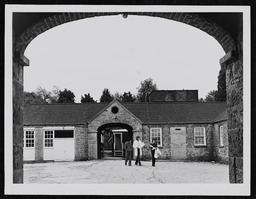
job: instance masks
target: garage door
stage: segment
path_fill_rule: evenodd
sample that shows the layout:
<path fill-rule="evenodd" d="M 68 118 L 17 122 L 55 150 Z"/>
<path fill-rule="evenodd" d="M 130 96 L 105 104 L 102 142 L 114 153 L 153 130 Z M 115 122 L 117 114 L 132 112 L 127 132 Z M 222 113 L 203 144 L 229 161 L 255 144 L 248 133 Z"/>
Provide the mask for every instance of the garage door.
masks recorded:
<path fill-rule="evenodd" d="M 74 134 L 73 130 L 55 130 L 54 147 L 54 160 L 57 161 L 74 161 L 74 156 L 75 152 L 74 147 Z"/>

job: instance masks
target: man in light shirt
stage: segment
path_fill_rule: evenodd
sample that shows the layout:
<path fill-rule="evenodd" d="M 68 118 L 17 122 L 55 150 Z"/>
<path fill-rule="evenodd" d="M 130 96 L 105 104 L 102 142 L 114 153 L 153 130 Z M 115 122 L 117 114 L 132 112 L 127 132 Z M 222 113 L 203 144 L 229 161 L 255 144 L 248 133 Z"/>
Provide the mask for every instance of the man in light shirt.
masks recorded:
<path fill-rule="evenodd" d="M 135 141 L 133 143 L 133 147 L 135 150 L 135 154 L 136 158 L 135 165 L 137 165 L 141 166 L 141 160 L 142 152 L 142 148 L 145 144 L 144 143 L 140 141 L 140 136 L 137 136 Z"/>

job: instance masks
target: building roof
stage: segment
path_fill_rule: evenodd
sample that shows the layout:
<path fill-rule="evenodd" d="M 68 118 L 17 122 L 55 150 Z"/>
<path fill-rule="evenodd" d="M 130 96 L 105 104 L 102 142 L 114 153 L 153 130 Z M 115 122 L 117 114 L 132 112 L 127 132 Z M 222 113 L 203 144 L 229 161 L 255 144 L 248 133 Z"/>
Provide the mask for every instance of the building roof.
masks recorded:
<path fill-rule="evenodd" d="M 228 118 L 227 109 L 226 109 L 218 115 L 217 116 L 214 120 L 214 122 L 226 121 Z"/>
<path fill-rule="evenodd" d="M 226 108 L 226 102 L 214 102 L 210 103 L 204 102 L 162 102 L 160 103 L 122 103 L 124 107 L 138 118 L 144 123 L 211 123 L 217 121 L 218 117 L 224 117 L 225 113 L 223 113 Z M 24 107 L 24 125 L 27 126 L 50 125 L 66 125 L 85 124 L 90 121 L 93 117 L 110 103 L 83 103 L 81 104 L 52 104 L 30 105 Z M 223 114 L 222 116 L 219 114 Z"/>

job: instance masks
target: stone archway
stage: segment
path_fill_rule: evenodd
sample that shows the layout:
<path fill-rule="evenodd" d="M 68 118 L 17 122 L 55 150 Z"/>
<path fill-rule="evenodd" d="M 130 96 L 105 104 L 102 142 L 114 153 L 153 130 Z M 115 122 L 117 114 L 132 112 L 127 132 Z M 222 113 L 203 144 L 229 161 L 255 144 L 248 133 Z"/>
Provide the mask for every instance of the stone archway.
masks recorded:
<path fill-rule="evenodd" d="M 98 154 L 99 148 L 98 149 L 99 134 L 99 130 L 105 127 L 123 127 L 133 132 L 132 133 L 133 138 L 138 135 L 142 137 L 142 122 L 127 109 L 119 102 L 116 100 L 114 100 L 109 104 L 100 112 L 93 117 L 88 123 L 88 159 L 96 159 L 98 158 Z"/>
<path fill-rule="evenodd" d="M 243 43 L 242 36 L 242 17 L 239 18 L 238 24 L 240 29 L 237 38 L 232 37 L 230 33 L 213 21 L 208 20 L 200 14 L 184 13 L 156 12 L 130 12 L 126 13 L 116 12 L 103 12 L 99 13 L 62 13 L 48 16 L 37 21 L 14 38 L 13 43 L 13 183 L 23 183 L 23 156 L 22 143 L 23 121 L 23 104 L 22 100 L 23 90 L 23 66 L 29 65 L 29 60 L 23 55 L 26 48 L 33 39 L 44 32 L 59 25 L 76 20 L 100 16 L 106 16 L 122 14 L 129 15 L 137 15 L 153 17 L 158 17 L 173 20 L 187 24 L 199 29 L 205 32 L 217 40 L 227 54 L 220 60 L 220 65 L 226 69 L 227 93 L 228 117 L 229 147 L 230 153 L 229 173 L 230 171 L 230 182 L 235 183 L 243 183 L 243 123 L 243 61 L 243 54 L 242 47 Z"/>
<path fill-rule="evenodd" d="M 158 17 L 176 21 L 192 26 L 201 30 L 205 32 L 217 40 L 227 54 L 231 50 L 235 50 L 236 48 L 234 40 L 227 31 L 224 30 L 221 26 L 216 23 L 212 21 L 207 20 L 197 14 L 187 13 L 177 13 L 173 12 L 169 13 L 160 12 L 162 13 L 152 12 L 129 12 L 125 13 L 115 12 L 101 12 L 99 13 L 63 13 L 54 15 L 41 20 L 32 26 L 26 29 L 24 33 L 18 37 L 15 47 L 15 51 L 24 54 L 25 49 L 34 38 L 46 31 L 62 24 L 82 19 L 104 16 L 123 15 L 132 15 L 154 17 Z"/>
<path fill-rule="evenodd" d="M 123 123 L 108 123 L 102 125 L 98 127 L 97 132 L 98 130 L 97 137 L 97 145 L 98 155 L 97 159 L 107 158 L 106 157 L 106 156 L 111 157 L 124 157 L 124 143 L 129 139 L 133 140 L 133 129 L 130 125 Z M 117 141 L 116 137 L 120 139 Z"/>

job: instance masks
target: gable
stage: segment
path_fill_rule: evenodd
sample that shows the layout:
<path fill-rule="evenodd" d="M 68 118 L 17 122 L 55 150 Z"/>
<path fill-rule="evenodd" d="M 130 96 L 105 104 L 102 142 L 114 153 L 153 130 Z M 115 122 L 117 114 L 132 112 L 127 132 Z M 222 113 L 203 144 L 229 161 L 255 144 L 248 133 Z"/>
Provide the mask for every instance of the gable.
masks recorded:
<path fill-rule="evenodd" d="M 130 125 L 133 129 L 139 126 L 141 126 L 142 122 L 139 118 L 134 115 L 124 106 L 119 102 L 117 100 L 113 100 L 111 103 L 104 108 L 97 114 L 88 122 L 88 127 L 91 129 L 97 130 L 95 129 L 99 127 L 99 126 L 110 123 L 122 123 Z"/>

